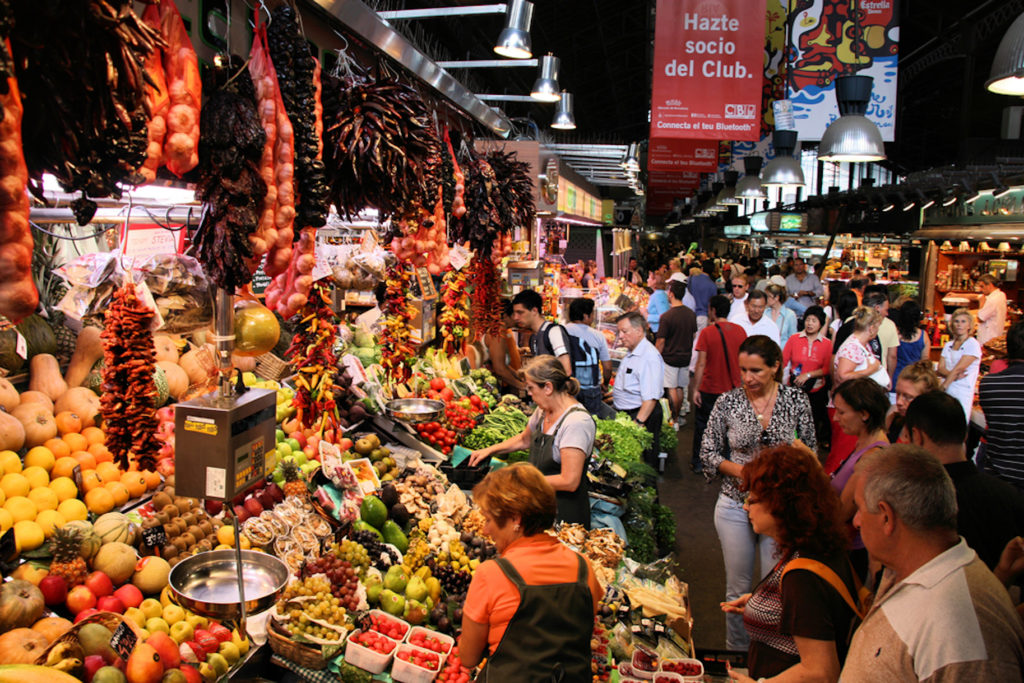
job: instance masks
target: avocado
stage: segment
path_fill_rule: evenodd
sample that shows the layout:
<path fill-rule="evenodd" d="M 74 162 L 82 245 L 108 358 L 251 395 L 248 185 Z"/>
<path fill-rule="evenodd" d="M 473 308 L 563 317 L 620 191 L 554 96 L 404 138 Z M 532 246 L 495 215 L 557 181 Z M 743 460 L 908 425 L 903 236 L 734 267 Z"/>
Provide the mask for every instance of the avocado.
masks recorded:
<path fill-rule="evenodd" d="M 380 532 L 375 528 L 369 524 L 362 520 L 355 520 L 352 525 L 353 530 L 358 531 L 370 531 L 374 533 L 379 539 L 383 541 L 383 537 Z"/>
<path fill-rule="evenodd" d="M 362 502 L 360 508 L 360 516 L 361 520 L 369 524 L 377 529 L 381 528 L 387 519 L 387 509 L 382 501 L 375 496 L 370 495 L 365 497 Z"/>
<path fill-rule="evenodd" d="M 395 503 L 389 510 L 389 515 L 390 519 L 394 520 L 397 525 L 404 528 L 408 523 L 410 519 L 410 514 L 405 506 L 401 503 Z"/>
<path fill-rule="evenodd" d="M 382 487 L 380 497 L 385 506 L 391 508 L 399 503 L 399 495 L 396 487 L 392 484 L 387 484 Z"/>
<path fill-rule="evenodd" d="M 382 529 L 382 533 L 384 540 L 397 548 L 400 553 L 404 554 L 408 548 L 408 541 L 398 524 L 391 520 L 387 520 L 384 524 Z"/>

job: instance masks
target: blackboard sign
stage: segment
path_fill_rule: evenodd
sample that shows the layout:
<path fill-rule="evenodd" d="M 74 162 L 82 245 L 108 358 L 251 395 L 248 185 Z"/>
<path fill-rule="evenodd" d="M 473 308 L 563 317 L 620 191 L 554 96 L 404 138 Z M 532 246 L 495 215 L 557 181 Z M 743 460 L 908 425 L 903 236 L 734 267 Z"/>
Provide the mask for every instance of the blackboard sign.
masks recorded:
<path fill-rule="evenodd" d="M 12 527 L 0 537 L 0 561 L 7 563 L 13 562 L 18 557 L 18 551 L 14 531 Z"/>
<path fill-rule="evenodd" d="M 137 635 L 126 622 L 122 622 L 114 632 L 110 642 L 111 648 L 126 662 L 134 649 L 137 642 Z"/>
<path fill-rule="evenodd" d="M 167 536 L 164 528 L 161 524 L 153 527 L 142 530 L 142 538 L 144 543 L 151 548 L 161 548 L 167 544 Z"/>
<path fill-rule="evenodd" d="M 266 255 L 260 260 L 260 264 L 254 274 L 252 281 L 252 290 L 255 295 L 260 295 L 264 294 L 267 287 L 271 282 L 271 278 L 265 273 L 264 269 L 266 261 Z"/>

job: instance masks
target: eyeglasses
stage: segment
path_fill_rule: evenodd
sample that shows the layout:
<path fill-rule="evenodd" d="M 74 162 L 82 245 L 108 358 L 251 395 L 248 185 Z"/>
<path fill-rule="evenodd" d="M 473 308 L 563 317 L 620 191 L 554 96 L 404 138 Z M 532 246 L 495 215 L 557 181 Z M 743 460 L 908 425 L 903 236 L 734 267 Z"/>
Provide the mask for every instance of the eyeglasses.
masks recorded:
<path fill-rule="evenodd" d="M 732 284 L 732 288 L 743 288 L 747 286 L 743 284 Z"/>

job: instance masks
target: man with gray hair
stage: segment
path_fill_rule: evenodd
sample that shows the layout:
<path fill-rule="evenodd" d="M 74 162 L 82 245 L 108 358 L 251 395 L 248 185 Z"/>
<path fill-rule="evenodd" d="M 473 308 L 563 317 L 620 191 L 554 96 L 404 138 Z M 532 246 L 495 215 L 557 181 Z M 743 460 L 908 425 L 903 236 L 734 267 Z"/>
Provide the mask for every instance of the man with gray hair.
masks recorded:
<path fill-rule="evenodd" d="M 1007 591 L 956 531 L 957 505 L 953 483 L 937 459 L 918 446 L 898 445 L 863 456 L 852 481 L 857 511 L 853 520 L 869 553 L 885 567 L 874 602 L 854 636 L 841 676 L 840 682 L 1022 680 L 1024 676 L 1024 625 L 1012 606 Z"/>
<path fill-rule="evenodd" d="M 626 412 L 653 435 L 653 446 L 645 452 L 645 462 L 654 467 L 658 467 L 657 454 L 660 449 L 659 442 L 663 415 L 660 400 L 664 392 L 664 363 L 660 353 L 646 337 L 647 325 L 643 315 L 636 312 L 624 313 L 617 319 L 618 337 L 629 351 L 620 363 L 613 388 L 613 403 L 616 410 Z"/>

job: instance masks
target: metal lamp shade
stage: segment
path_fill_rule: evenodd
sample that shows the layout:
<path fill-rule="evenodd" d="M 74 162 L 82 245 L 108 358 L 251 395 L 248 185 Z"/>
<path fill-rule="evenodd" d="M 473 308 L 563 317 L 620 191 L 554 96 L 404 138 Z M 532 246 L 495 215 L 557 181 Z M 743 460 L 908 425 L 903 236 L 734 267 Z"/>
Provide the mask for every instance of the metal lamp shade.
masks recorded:
<path fill-rule="evenodd" d="M 1001 40 L 991 67 L 990 77 L 986 83 L 986 88 L 990 91 L 998 94 L 1011 95 L 1024 95 L 1024 13 L 1015 20 Z"/>
<path fill-rule="evenodd" d="M 780 155 L 771 160 L 762 173 L 761 184 L 766 187 L 796 187 L 805 185 L 804 174 L 799 162 L 794 157 Z"/>
<path fill-rule="evenodd" d="M 522 0 L 511 0 L 508 4 L 506 16 L 506 26 L 499 35 L 494 51 L 502 56 L 514 59 L 526 59 L 532 57 L 532 46 L 529 32 L 532 20 L 533 3 Z"/>
<path fill-rule="evenodd" d="M 558 75 L 560 60 L 552 55 L 546 55 L 541 59 L 539 75 L 532 88 L 530 95 L 533 99 L 543 102 L 557 102 L 560 98 Z"/>
<path fill-rule="evenodd" d="M 757 175 L 750 175 L 748 174 L 739 180 L 736 187 L 735 196 L 741 199 L 763 199 L 767 196 L 761 183 L 761 178 Z"/>
<path fill-rule="evenodd" d="M 571 94 L 562 90 L 560 99 L 558 102 L 555 115 L 550 128 L 561 130 L 572 130 L 576 128 L 576 125 L 573 113 L 573 98 Z"/>
<path fill-rule="evenodd" d="M 721 191 L 717 194 L 716 204 L 723 207 L 742 205 L 742 201 L 736 197 L 738 172 L 734 171 L 727 171 L 724 175 L 725 184 Z"/>
<path fill-rule="evenodd" d="M 885 147 L 880 131 L 874 123 L 861 114 L 845 114 L 831 123 L 824 133 L 818 149 L 818 160 L 835 162 L 872 162 L 886 159 Z"/>

